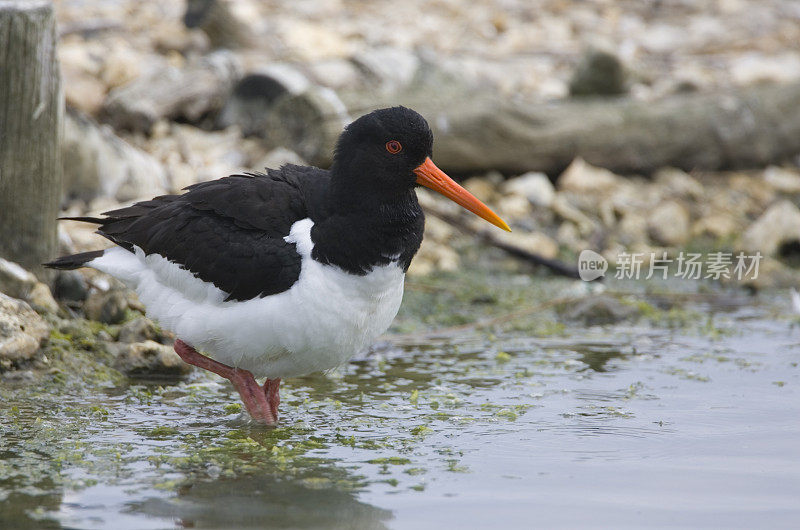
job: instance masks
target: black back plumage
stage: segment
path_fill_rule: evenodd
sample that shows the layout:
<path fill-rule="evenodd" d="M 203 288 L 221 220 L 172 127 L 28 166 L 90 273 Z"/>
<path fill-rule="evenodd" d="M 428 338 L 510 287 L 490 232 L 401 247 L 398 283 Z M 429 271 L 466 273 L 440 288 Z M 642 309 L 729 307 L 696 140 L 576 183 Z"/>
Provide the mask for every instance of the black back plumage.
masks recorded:
<path fill-rule="evenodd" d="M 353 122 L 340 137 L 332 171 L 309 167 L 288 165 L 262 173 L 236 175 L 189 186 L 183 195 L 166 195 L 107 212 L 100 218 L 71 218 L 99 224 L 98 233 L 131 252 L 136 246 L 148 254 L 158 254 L 179 265 L 228 294 L 227 299 L 240 301 L 276 294 L 289 289 L 300 276 L 302 259 L 294 244 L 284 240 L 295 222 L 307 218 L 315 222 L 310 235 L 314 246 L 311 258 L 324 264 L 334 265 L 353 275 L 365 275 L 375 267 L 396 262 L 406 271 L 422 240 L 425 218 L 416 197 L 414 169 L 432 153 L 432 136 L 425 120 L 411 109 L 396 107 L 375 111 Z M 97 257 L 97 252 L 59 258 L 45 265 L 56 268 L 75 268 Z M 404 147 L 399 153 L 386 152 L 387 141 L 399 141 Z"/>
<path fill-rule="evenodd" d="M 287 166 L 279 170 L 271 170 L 266 174 L 237 175 L 189 186 L 185 194 L 163 196 L 105 213 L 97 232 L 130 251 L 135 245 L 148 254 L 158 254 L 182 266 L 204 281 L 210 282 L 229 295 L 227 300 L 243 300 L 279 293 L 288 289 L 299 278 L 301 258 L 294 245 L 284 240 L 294 222 L 309 216 L 308 205 L 316 203 L 313 196 L 324 193 L 328 178 L 327 172 L 314 168 Z"/>

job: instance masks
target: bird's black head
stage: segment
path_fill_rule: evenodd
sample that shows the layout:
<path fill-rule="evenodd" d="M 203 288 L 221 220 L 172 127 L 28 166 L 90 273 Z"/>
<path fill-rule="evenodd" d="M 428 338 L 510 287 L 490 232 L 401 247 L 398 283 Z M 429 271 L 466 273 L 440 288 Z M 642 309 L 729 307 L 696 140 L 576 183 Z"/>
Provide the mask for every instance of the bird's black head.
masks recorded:
<path fill-rule="evenodd" d="M 383 197 L 390 200 L 399 195 L 407 194 L 416 184 L 415 168 L 419 167 L 432 154 L 433 134 L 425 119 L 413 110 L 399 106 L 376 110 L 357 119 L 347 126 L 338 141 L 332 170 L 338 186 L 360 191 L 359 195 L 369 195 L 375 198 Z"/>
<path fill-rule="evenodd" d="M 435 165 L 431 159 L 433 142 L 433 134 L 425 119 L 413 110 L 399 106 L 374 111 L 356 120 L 347 126 L 339 138 L 332 168 L 332 184 L 336 206 L 346 209 L 379 205 L 395 204 L 401 206 L 409 201 L 416 204 L 415 186 L 422 185 L 440 193 L 499 227 L 509 231 L 507 224 L 476 198 L 456 183 Z"/>

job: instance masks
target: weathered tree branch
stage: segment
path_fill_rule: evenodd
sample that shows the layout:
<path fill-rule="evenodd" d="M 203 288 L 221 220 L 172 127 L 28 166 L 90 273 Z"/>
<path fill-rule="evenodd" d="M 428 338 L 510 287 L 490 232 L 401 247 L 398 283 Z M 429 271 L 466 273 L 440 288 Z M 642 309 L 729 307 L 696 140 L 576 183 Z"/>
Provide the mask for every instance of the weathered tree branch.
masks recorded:
<path fill-rule="evenodd" d="M 427 202 L 424 207 L 425 211 L 450 224 L 470 235 L 478 237 L 482 242 L 500 249 L 516 257 L 535 265 L 544 267 L 558 275 L 576 279 L 580 278 L 577 269 L 560 261 L 544 257 L 497 238 L 488 230 L 477 230 L 458 216 L 437 208 Z"/>

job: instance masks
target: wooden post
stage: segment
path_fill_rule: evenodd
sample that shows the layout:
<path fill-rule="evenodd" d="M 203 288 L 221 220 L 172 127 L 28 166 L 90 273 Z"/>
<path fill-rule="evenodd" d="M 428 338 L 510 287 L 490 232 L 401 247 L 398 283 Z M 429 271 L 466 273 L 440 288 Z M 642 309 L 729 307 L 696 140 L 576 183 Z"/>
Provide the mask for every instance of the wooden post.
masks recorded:
<path fill-rule="evenodd" d="M 64 107 L 56 48 L 55 17 L 52 2 L 35 0 L 0 0 L 0 121 L 0 256 L 18 263 L 44 277 L 40 264 L 55 257 L 57 237 L 56 219 L 58 212 L 62 169 L 61 165 L 60 144 Z"/>

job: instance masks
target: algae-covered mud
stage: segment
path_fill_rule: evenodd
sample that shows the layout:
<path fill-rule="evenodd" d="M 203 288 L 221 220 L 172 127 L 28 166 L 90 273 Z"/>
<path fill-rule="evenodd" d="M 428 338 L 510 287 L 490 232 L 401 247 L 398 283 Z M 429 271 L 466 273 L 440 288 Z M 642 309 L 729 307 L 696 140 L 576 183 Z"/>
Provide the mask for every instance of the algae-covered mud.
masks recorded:
<path fill-rule="evenodd" d="M 107 368 L 87 338 L 55 336 L 50 355 L 57 368 L 27 380 L 0 382 L 0 528 L 290 528 L 574 527 L 795 527 L 800 518 L 800 326 L 784 292 L 755 298 L 735 291 L 715 292 L 706 285 L 684 283 L 682 294 L 656 294 L 638 286 L 607 286 L 622 309 L 604 325 L 589 325 L 574 309 L 591 294 L 585 285 L 496 272 L 442 276 L 410 283 L 395 329 L 367 355 L 335 373 L 285 381 L 279 428 L 271 429 L 247 423 L 231 386 L 200 372 L 184 382 L 133 383 Z"/>

